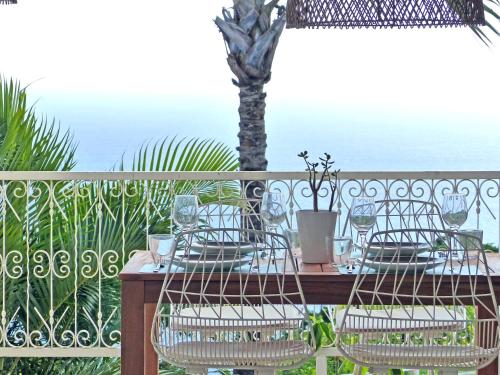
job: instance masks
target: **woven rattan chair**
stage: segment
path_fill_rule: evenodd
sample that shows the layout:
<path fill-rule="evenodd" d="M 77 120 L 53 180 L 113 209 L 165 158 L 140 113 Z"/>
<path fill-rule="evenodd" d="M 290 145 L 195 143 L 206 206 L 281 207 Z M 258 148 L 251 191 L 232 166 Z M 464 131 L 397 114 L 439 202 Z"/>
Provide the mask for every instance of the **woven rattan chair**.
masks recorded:
<path fill-rule="evenodd" d="M 499 350 L 498 314 L 497 306 L 485 255 L 481 246 L 478 257 L 468 257 L 468 243 L 476 242 L 470 236 L 453 232 L 424 229 L 380 231 L 373 235 L 363 259 L 346 310 L 338 317 L 337 344 L 341 353 L 360 366 L 367 366 L 378 372 L 391 368 L 437 369 L 446 372 L 485 367 L 497 357 Z M 435 238 L 439 239 L 437 243 L 440 253 L 446 254 L 447 258 L 433 256 L 433 253 L 420 253 L 423 247 L 436 247 Z M 377 246 L 377 252 L 370 252 L 370 246 L 374 243 L 392 243 L 391 247 Z M 486 278 L 488 288 L 477 286 L 478 278 Z M 451 256 L 456 252 L 464 254 L 460 262 Z M 482 312 L 479 318 L 472 306 L 481 306 Z M 399 250 L 394 250 L 394 243 L 399 244 Z M 409 252 L 408 244 L 412 244 L 413 251 Z M 383 259 L 384 263 L 369 263 Z M 477 251 L 474 245 L 475 256 Z"/>
<path fill-rule="evenodd" d="M 208 368 L 235 368 L 254 369 L 259 373 L 272 374 L 275 370 L 297 367 L 314 354 L 314 339 L 295 263 L 286 238 L 276 233 L 241 229 L 213 229 L 209 228 L 186 232 L 177 238 L 177 242 L 185 251 L 190 260 L 189 267 L 177 258 L 172 258 L 167 265 L 167 271 L 154 318 L 152 333 L 152 343 L 160 358 L 174 365 L 185 368 L 190 374 L 206 374 Z M 273 258 L 274 250 L 285 249 L 285 259 L 278 261 Z M 267 258 L 260 257 L 262 249 L 269 249 Z"/>

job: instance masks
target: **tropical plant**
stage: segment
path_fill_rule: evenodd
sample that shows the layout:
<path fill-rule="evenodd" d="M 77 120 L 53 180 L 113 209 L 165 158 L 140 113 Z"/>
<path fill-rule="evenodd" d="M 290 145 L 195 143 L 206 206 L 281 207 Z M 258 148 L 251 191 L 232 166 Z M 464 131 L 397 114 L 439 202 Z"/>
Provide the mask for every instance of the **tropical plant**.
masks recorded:
<path fill-rule="evenodd" d="M 74 156 L 75 149 L 69 132 L 61 133 L 53 120 L 51 123 L 44 118 L 38 120 L 32 107 L 28 106 L 26 92 L 18 83 L 11 80 L 5 80 L 0 75 L 0 170 L 16 171 L 21 170 L 44 170 L 48 171 L 61 170 L 69 170 L 75 165 Z M 2 261 L 8 270 L 17 265 L 14 258 L 20 253 L 13 249 L 21 249 L 24 242 L 24 229 L 28 225 L 21 220 L 30 217 L 37 205 L 36 201 L 27 208 L 23 201 L 15 198 L 14 194 L 26 192 L 26 187 L 21 184 L 3 181 L 1 186 L 3 203 L 10 202 L 10 212 L 17 212 L 17 218 L 14 214 L 7 217 L 2 211 L 2 220 L 5 228 L 0 235 L 0 239 L 4 244 L 5 252 Z M 9 292 L 5 294 L 3 309 L 9 317 L 15 315 L 16 306 L 22 307 L 27 288 L 25 277 L 19 278 L 3 278 L 0 282 L 3 288 Z M 18 330 L 23 328 L 20 324 L 21 319 L 26 318 L 26 313 L 21 311 L 18 316 L 19 320 L 7 326 L 3 323 L 2 331 L 6 331 L 7 339 L 16 342 Z M 1 359 L 0 364 L 0 372 L 6 373 L 6 369 L 15 369 L 11 366 L 16 360 Z"/>
<path fill-rule="evenodd" d="M 15 182 L 3 182 L 1 188 L 9 205 L 8 214 L 1 214 L 5 230 L 0 232 L 0 241 L 5 241 L 5 260 L 7 269 L 14 269 L 16 260 L 23 259 L 22 266 L 30 264 L 34 275 L 37 264 L 39 272 L 49 269 L 49 258 L 53 259 L 53 269 L 62 272 L 65 264 L 73 264 L 78 259 L 81 269 L 58 276 L 45 274 L 29 278 L 22 270 L 16 278 L 5 277 L 5 315 L 13 320 L 5 326 L 7 339 L 11 345 L 23 345 L 28 340 L 38 340 L 40 344 L 71 345 L 77 338 L 82 345 L 92 345 L 98 335 L 96 323 L 99 315 L 110 320 L 101 324 L 102 337 L 107 337 L 106 345 L 118 344 L 120 289 L 116 274 L 134 249 L 144 248 L 147 232 L 163 231 L 170 226 L 168 211 L 172 197 L 177 193 L 196 192 L 205 203 L 216 199 L 220 196 L 233 197 L 239 194 L 239 185 L 233 182 L 191 181 L 105 181 Z M 25 170 L 68 171 L 75 166 L 74 154 L 75 148 L 69 133 L 61 133 L 53 121 L 39 120 L 33 109 L 27 105 L 25 89 L 13 81 L 0 80 L 0 161 L 2 170 Z M 234 170 L 238 167 L 237 158 L 227 146 L 210 140 L 178 140 L 174 138 L 141 148 L 134 156 L 130 168 L 136 171 L 211 171 Z M 119 361 L 110 358 L 92 359 L 4 358 L 0 361 L 0 373 L 4 374 L 112 374 L 119 373 Z M 47 315 L 52 308 L 57 338 L 50 337 L 48 328 L 54 326 Z M 173 368 L 166 367 L 163 374 L 183 373 Z M 29 323 L 31 336 L 25 338 L 22 334 Z M 75 316 L 78 316 L 78 331 L 75 338 Z M 102 270 L 95 273 L 84 273 L 85 266 L 89 270 Z M 34 308 L 41 312 L 28 314 L 27 310 Z M 48 249 L 57 249 L 57 253 L 49 255 Z M 127 231 L 123 230 L 124 221 L 116 218 L 125 218 Z M 98 275 L 103 272 L 115 277 Z M 121 169 L 128 167 L 123 160 Z M 32 305 L 27 306 L 27 297 Z M 25 251 L 13 250 L 29 248 Z"/>
<path fill-rule="evenodd" d="M 76 165 L 74 155 L 76 148 L 69 132 L 61 133 L 54 119 L 50 122 L 45 118 L 37 118 L 32 107 L 28 106 L 25 88 L 21 88 L 19 83 L 12 80 L 7 80 L 0 76 L 0 170 L 18 171 L 23 170 L 41 171 L 70 170 Z"/>

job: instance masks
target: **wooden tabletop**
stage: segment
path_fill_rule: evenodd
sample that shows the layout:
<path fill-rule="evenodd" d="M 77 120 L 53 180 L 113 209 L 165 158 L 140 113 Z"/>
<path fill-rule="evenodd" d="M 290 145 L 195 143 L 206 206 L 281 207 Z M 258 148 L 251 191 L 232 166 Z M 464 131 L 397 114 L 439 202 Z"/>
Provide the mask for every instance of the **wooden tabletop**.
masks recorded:
<path fill-rule="evenodd" d="M 136 251 L 119 274 L 119 278 L 122 280 L 138 281 L 145 280 L 152 281 L 159 280 L 163 281 L 166 272 L 151 273 L 139 272 L 144 265 L 153 263 L 153 260 L 148 251 L 142 251 Z M 299 256 L 298 266 L 299 275 L 310 275 L 319 276 L 319 274 L 332 275 L 336 275 L 340 276 L 342 275 L 335 267 L 330 264 L 305 264 L 301 262 Z M 352 279 L 354 275 L 344 275 Z"/>
<path fill-rule="evenodd" d="M 150 264 L 154 261 L 148 251 L 137 251 L 130 259 L 119 274 L 120 280 L 141 281 L 163 281 L 165 274 L 164 272 L 152 273 L 148 273 L 140 272 L 141 268 L 146 264 Z M 348 280 L 354 280 L 356 275 L 341 274 L 336 267 L 329 264 L 306 264 L 301 262 L 299 256 L 298 261 L 298 273 L 300 278 L 310 275 L 316 277 L 334 277 L 339 281 L 345 277 Z M 494 283 L 498 283 L 500 288 L 500 254 L 494 253 L 487 253 L 487 259 L 492 279 Z"/>

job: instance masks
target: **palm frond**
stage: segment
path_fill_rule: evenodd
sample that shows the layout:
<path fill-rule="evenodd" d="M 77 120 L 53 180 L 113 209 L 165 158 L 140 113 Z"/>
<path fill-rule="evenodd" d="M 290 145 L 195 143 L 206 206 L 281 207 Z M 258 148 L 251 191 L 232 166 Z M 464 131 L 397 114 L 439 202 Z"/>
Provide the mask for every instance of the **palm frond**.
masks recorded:
<path fill-rule="evenodd" d="M 478 37 L 481 42 L 487 46 L 491 46 L 493 42 L 488 34 L 490 33 L 497 36 L 500 36 L 500 31 L 498 27 L 498 22 L 500 19 L 500 0 L 484 0 L 484 8 L 486 20 L 484 26 L 471 25 L 470 28 L 474 34 Z"/>
<path fill-rule="evenodd" d="M 69 170 L 75 166 L 74 156 L 76 148 L 69 132 L 61 133 L 54 120 L 50 124 L 46 118 L 38 120 L 33 108 L 28 106 L 25 89 L 20 87 L 20 83 L 13 80 L 7 80 L 0 76 L 0 170 L 48 170 L 52 171 L 63 170 Z"/>

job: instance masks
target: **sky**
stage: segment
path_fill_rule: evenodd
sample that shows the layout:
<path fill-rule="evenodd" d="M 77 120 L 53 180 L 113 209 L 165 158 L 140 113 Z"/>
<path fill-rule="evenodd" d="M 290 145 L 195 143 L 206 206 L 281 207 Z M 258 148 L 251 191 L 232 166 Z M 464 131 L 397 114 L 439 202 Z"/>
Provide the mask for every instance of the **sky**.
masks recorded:
<path fill-rule="evenodd" d="M 30 84 L 29 92 L 40 111 L 61 121 L 62 126 L 71 129 L 79 143 L 79 156 L 85 168 L 107 169 L 99 164 L 104 157 L 108 166 L 122 153 L 144 141 L 172 135 L 214 136 L 232 146 L 236 144 L 238 96 L 225 61 L 225 47 L 212 19 L 232 2 L 228 0 L 193 0 L 187 1 L 153 0 L 19 0 L 17 6 L 0 6 L 0 74 L 18 79 L 24 84 Z M 362 142 L 361 150 L 396 134 L 406 143 L 418 137 L 423 148 L 437 137 L 441 145 L 463 141 L 462 149 L 470 138 L 478 144 L 491 142 L 491 134 L 499 135 L 500 39 L 496 38 L 492 47 L 486 47 L 466 28 L 419 30 L 285 30 L 276 54 L 272 79 L 267 86 L 267 122 L 269 137 L 271 167 L 278 152 L 286 151 L 281 141 L 293 128 L 295 136 L 290 142 L 303 142 L 304 147 L 314 147 L 317 139 L 330 139 L 338 143 Z M 347 167 L 362 168 L 370 157 L 350 162 L 347 148 L 337 147 Z M 393 169 L 384 160 L 367 168 Z M 279 162 L 278 168 L 293 168 L 298 162 Z M 100 151 L 94 151 L 100 139 Z"/>

